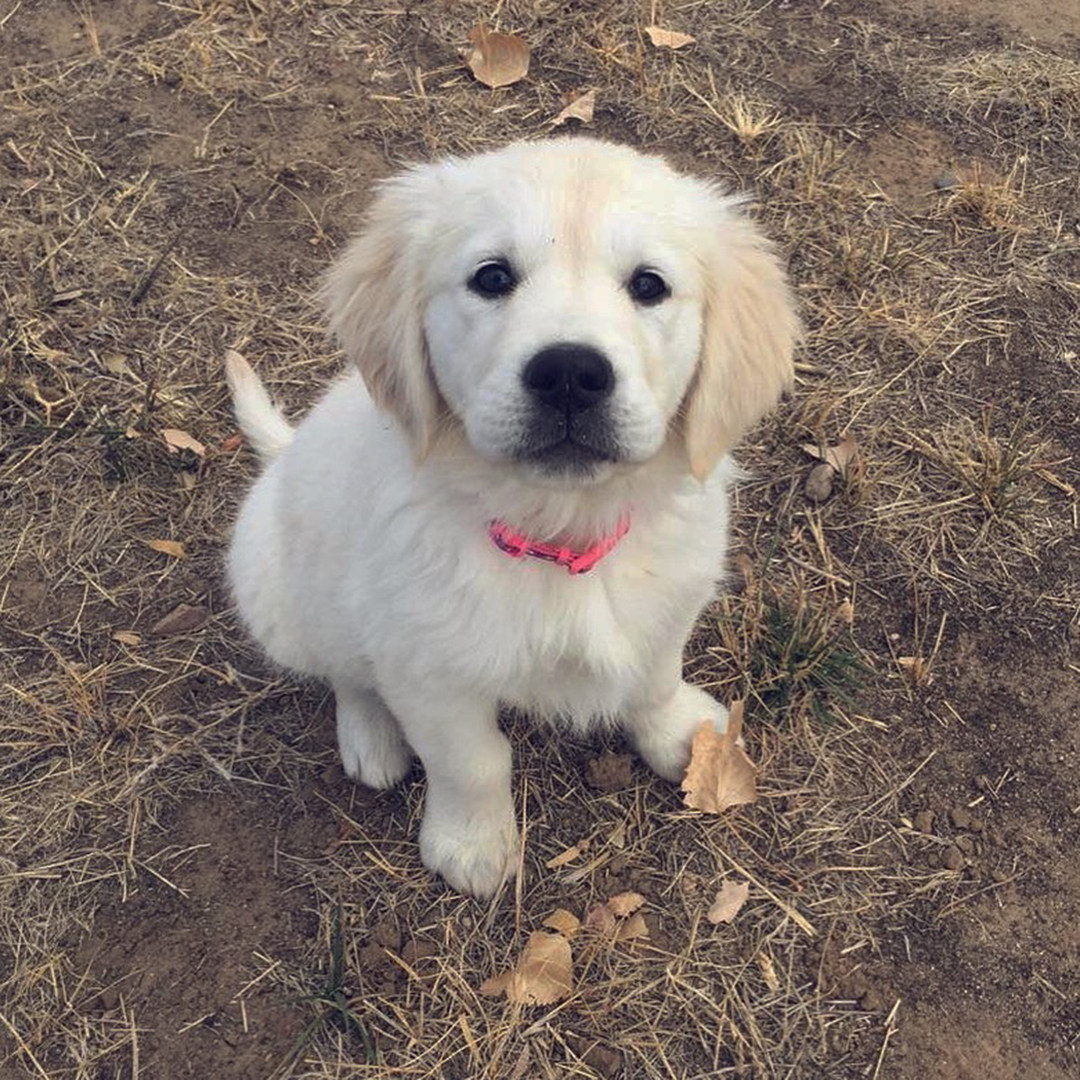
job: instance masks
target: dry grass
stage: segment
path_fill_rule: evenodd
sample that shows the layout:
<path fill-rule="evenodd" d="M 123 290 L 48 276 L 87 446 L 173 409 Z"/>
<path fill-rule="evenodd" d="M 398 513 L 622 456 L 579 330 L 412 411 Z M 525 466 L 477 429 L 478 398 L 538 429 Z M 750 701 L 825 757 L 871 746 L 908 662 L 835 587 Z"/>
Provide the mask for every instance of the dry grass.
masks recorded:
<path fill-rule="evenodd" d="M 931 46 L 890 30 L 890 48 L 867 49 L 885 30 L 814 16 L 796 29 L 755 3 L 663 5 L 619 2 L 573 12 L 552 1 L 418 5 L 409 14 L 321 0 L 170 5 L 52 5 L 25 0 L 6 25 L 50 49 L 12 46 L 3 66 L 0 231 L 0 685 L 0 1067 L 50 1077 L 135 1076 L 153 1018 L 136 992 L 111 993 L 80 947 L 149 890 L 178 888 L 197 853 L 170 838 L 178 808 L 238 792 L 334 823 L 341 843 L 316 853 L 274 852 L 280 901 L 300 896 L 316 927 L 308 938 L 265 940 L 236 977 L 237 1002 L 250 979 L 311 1028 L 279 1047 L 265 1074 L 316 1078 L 605 1076 L 594 1043 L 617 1053 L 628 1077 L 876 1077 L 888 1043 L 885 1009 L 852 990 L 852 975 L 881 959 L 885 926 L 964 902 L 976 884 L 920 859 L 931 840 L 904 822 L 903 795 L 926 762 L 901 756 L 893 735 L 930 674 L 945 631 L 944 608 L 1028 602 L 1041 561 L 1075 531 L 1076 495 L 1057 414 L 1017 376 L 1029 351 L 1046 358 L 1075 410 L 1075 238 L 1056 200 L 1075 178 L 1054 147 L 1076 137 L 1077 65 L 1042 52 L 926 55 Z M 584 746 L 563 746 L 513 720 L 526 839 L 523 883 L 486 911 L 445 891 L 421 869 L 414 844 L 423 788 L 414 783 L 372 807 L 338 784 L 309 791 L 334 760 L 318 687 L 297 687 L 268 670 L 240 635 L 220 583 L 219 556 L 250 461 L 221 445 L 231 432 L 219 362 L 226 346 L 251 353 L 282 396 L 300 410 L 337 366 L 308 295 L 372 179 L 403 160 L 547 133 L 567 91 L 598 87 L 597 128 L 755 191 L 767 223 L 788 250 L 809 326 L 796 401 L 764 425 L 742 457 L 755 472 L 740 494 L 744 586 L 724 598 L 696 636 L 690 670 L 724 697 L 747 691 L 758 700 L 748 741 L 764 772 L 759 805 L 713 821 L 681 808 L 676 793 L 636 771 L 628 788 L 601 794 L 582 784 Z M 893 78 L 911 105 L 958 123 L 985 160 L 918 207 L 894 205 L 859 173 L 859 123 L 831 122 L 825 90 L 790 91 L 778 75 L 786 63 Z M 477 990 L 556 906 L 579 912 L 629 886 L 645 894 L 649 944 L 581 946 L 573 998 L 550 1009 L 519 1011 Z M 527 35 L 536 61 L 529 83 L 493 94 L 477 88 L 454 53 L 480 16 Z M 859 441 L 861 468 L 821 507 L 806 502 L 804 441 L 828 444 L 847 431 Z M 752 900 L 731 928 L 702 920 L 720 881 L 729 874 L 750 879 Z M 152 634 L 153 624 L 180 602 L 207 607 L 206 625 L 176 637 Z M 676 53 L 651 48 L 641 28 L 653 19 L 695 34 L 698 45 Z M 1002 101 L 1048 134 L 1021 151 L 997 104 Z M 159 433 L 170 426 L 188 431 L 208 446 L 206 457 L 170 453 Z M 1056 583 L 1049 623 L 1080 606 L 1074 583 Z M 588 837 L 582 860 L 553 872 L 545 861 Z M 145 546 L 151 538 L 183 541 L 188 558 L 172 559 Z M 370 951 L 374 931 L 392 917 L 404 938 Z M 838 975 L 822 974 L 830 948 L 845 958 Z"/>

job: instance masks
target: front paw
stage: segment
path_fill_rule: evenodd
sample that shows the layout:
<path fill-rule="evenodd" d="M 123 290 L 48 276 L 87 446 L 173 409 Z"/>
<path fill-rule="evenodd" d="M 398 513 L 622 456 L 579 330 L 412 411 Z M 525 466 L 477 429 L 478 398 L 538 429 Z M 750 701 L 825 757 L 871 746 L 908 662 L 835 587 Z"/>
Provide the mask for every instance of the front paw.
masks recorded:
<path fill-rule="evenodd" d="M 710 720 L 720 733 L 727 729 L 728 710 L 710 695 L 697 687 L 682 683 L 666 704 L 635 717 L 631 729 L 631 735 L 639 753 L 654 772 L 673 783 L 683 779 L 689 761 L 693 737 L 703 721 Z"/>
<path fill-rule="evenodd" d="M 411 766 L 412 754 L 395 719 L 374 691 L 346 692 L 337 690 L 336 719 L 338 745 L 344 771 L 349 777 L 377 790 L 387 789 L 398 783 L 406 774 Z"/>
<path fill-rule="evenodd" d="M 426 867 L 443 878 L 452 888 L 482 900 L 491 897 L 503 883 L 516 874 L 519 852 L 519 835 L 512 805 L 492 813 L 461 818 L 442 815 L 432 808 L 425 811 L 420 834 L 420 849 L 422 861 Z"/>

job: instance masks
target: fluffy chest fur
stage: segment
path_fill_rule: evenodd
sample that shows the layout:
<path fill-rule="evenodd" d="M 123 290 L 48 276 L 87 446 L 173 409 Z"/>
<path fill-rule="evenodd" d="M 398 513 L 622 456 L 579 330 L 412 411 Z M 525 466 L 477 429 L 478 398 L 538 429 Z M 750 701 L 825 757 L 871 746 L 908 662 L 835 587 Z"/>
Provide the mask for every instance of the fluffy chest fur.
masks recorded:
<path fill-rule="evenodd" d="M 514 560 L 494 546 L 486 529 L 495 507 L 514 498 L 463 474 L 464 467 L 415 467 L 400 434 L 375 411 L 356 377 L 341 381 L 298 430 L 296 439 L 257 483 L 236 527 L 240 536 L 258 520 L 265 557 L 258 569 L 235 562 L 231 569 L 239 600 L 255 633 L 278 661 L 299 670 L 328 675 L 348 664 L 362 666 L 375 679 L 425 679 L 478 690 L 530 712 L 567 718 L 580 726 L 595 717 L 614 717 L 633 693 L 656 651 L 685 637 L 720 573 L 727 526 L 728 462 L 704 485 L 688 479 L 671 491 L 666 484 L 628 484 L 606 508 L 597 494 L 590 509 L 598 522 L 628 510 L 632 526 L 617 548 L 588 574 L 572 576 L 563 568 L 532 559 Z M 412 477 L 409 484 L 385 482 L 389 475 Z"/>

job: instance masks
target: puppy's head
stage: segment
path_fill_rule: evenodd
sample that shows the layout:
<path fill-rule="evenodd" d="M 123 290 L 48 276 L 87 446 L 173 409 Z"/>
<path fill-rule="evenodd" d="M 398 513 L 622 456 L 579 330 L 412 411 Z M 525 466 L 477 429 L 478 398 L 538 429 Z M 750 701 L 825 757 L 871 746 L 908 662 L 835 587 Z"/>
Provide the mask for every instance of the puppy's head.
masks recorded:
<path fill-rule="evenodd" d="M 792 377 L 791 355 L 799 327 L 784 274 L 771 247 L 729 196 L 628 148 L 580 138 L 516 144 L 492 153 L 413 169 L 382 184 L 363 230 L 328 279 L 324 294 L 334 330 L 360 370 L 375 401 L 400 419 L 423 457 L 443 423 L 457 423 L 479 455 L 515 464 L 529 474 L 575 483 L 600 481 L 614 469 L 648 462 L 671 437 L 684 440 L 691 472 L 703 479 L 745 430 L 770 408 Z"/>

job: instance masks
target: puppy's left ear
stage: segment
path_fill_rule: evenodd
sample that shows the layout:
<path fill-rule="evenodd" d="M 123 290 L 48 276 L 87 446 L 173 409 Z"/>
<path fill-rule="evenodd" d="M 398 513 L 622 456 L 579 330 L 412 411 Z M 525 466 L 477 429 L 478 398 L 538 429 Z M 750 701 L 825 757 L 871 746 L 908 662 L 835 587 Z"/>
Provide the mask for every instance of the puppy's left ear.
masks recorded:
<path fill-rule="evenodd" d="M 716 234 L 714 248 L 705 260 L 706 292 L 702 349 L 699 366 L 684 405 L 686 447 L 692 474 L 701 481 L 710 475 L 721 456 L 731 450 L 741 436 L 773 407 L 783 392 L 791 387 L 794 375 L 793 354 L 801 329 L 787 275 L 772 245 L 749 219 L 742 216 L 721 196 L 713 196 L 721 201 L 723 216 Z"/>
<path fill-rule="evenodd" d="M 425 245 L 424 211 L 432 204 L 437 180 L 434 166 L 421 166 L 382 182 L 361 229 L 324 282 L 320 293 L 333 331 L 350 360 L 355 363 L 375 404 L 396 417 L 408 433 L 418 460 L 426 455 L 434 438 L 442 401 L 431 371 L 423 327 L 422 250 Z"/>

